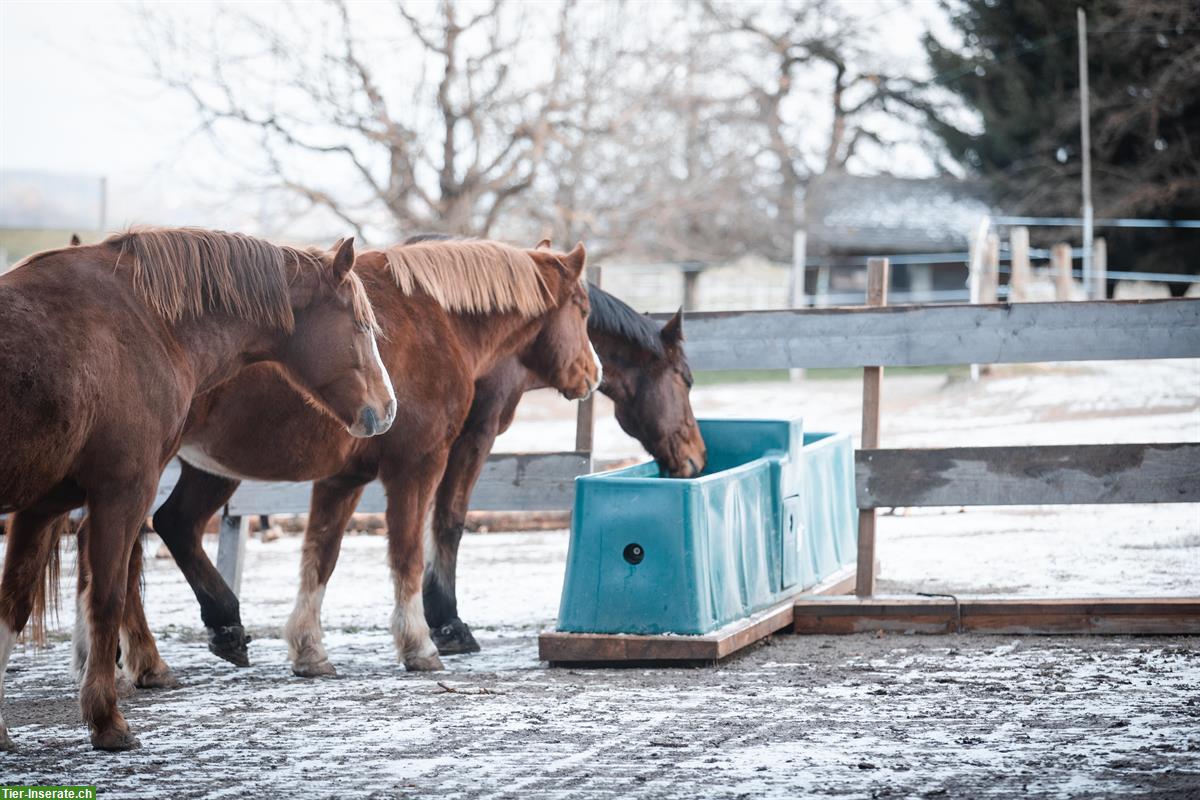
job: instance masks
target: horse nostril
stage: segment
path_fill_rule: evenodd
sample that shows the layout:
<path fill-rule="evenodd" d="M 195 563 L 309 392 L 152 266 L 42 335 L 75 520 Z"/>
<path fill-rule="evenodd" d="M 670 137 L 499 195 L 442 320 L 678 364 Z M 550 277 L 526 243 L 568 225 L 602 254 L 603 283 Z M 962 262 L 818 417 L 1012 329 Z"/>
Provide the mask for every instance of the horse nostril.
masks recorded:
<path fill-rule="evenodd" d="M 693 458 L 689 457 L 687 461 L 688 465 L 690 469 L 690 473 L 689 477 L 694 477 L 699 474 L 701 470 L 697 465 Z"/>
<path fill-rule="evenodd" d="M 369 436 L 375 433 L 378 426 L 378 418 L 373 408 L 365 407 L 361 413 L 361 423 L 365 433 Z"/>

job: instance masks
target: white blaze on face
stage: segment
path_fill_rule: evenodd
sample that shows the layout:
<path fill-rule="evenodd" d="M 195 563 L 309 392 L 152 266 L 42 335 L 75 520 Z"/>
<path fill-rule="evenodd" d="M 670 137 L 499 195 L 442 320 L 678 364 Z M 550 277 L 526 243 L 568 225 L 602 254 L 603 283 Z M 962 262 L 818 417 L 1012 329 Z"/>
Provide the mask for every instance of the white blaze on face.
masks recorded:
<path fill-rule="evenodd" d="M 598 388 L 602 382 L 603 378 L 603 366 L 598 354 L 589 339 L 588 345 L 596 368 L 597 375 L 596 378 L 596 387 Z"/>
<path fill-rule="evenodd" d="M 373 332 L 371 335 L 371 349 L 378 369 L 382 377 L 386 387 L 389 400 L 394 410 L 396 405 L 396 397 L 390 375 L 383 363 L 377 344 L 376 336 Z"/>

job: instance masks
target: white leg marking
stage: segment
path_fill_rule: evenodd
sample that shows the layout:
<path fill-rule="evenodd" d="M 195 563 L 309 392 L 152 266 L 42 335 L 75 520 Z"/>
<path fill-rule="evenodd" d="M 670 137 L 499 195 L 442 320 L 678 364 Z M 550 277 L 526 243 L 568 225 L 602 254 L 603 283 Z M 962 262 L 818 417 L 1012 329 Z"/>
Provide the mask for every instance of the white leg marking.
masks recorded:
<path fill-rule="evenodd" d="M 12 649 L 17 637 L 15 632 L 5 623 L 0 622 L 0 749 L 8 748 L 11 744 L 3 717 L 2 707 L 4 699 L 4 680 L 7 666 Z"/>
<path fill-rule="evenodd" d="M 76 596 L 75 618 L 72 637 L 72 671 L 77 684 L 81 684 L 85 673 L 90 649 L 90 628 L 87 610 L 88 605 L 85 598 L 88 589 L 86 588 L 82 591 L 77 591 Z"/>
<path fill-rule="evenodd" d="M 302 586 L 298 594 L 295 607 L 285 626 L 284 634 L 288 645 L 289 657 L 294 666 L 321 663 L 328 659 L 322 643 L 322 632 L 320 624 L 320 613 L 326 586 L 322 584 L 313 588 Z"/>
<path fill-rule="evenodd" d="M 392 631 L 399 658 L 406 662 L 412 658 L 428 658 L 437 656 L 437 649 L 431 638 L 429 629 L 424 614 L 422 593 L 417 591 L 407 598 L 400 597 L 400 588 L 398 580 L 396 603 L 392 617 Z"/>

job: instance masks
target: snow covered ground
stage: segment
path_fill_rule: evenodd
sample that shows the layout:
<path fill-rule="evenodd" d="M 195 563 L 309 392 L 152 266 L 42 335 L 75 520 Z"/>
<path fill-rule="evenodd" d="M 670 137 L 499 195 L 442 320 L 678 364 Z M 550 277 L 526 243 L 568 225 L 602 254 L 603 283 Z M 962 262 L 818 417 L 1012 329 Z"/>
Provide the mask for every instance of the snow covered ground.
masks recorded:
<path fill-rule="evenodd" d="M 7 674 L 4 713 L 19 751 L 0 755 L 0 783 L 95 783 L 104 797 L 233 796 L 253 791 L 347 796 L 532 797 L 958 797 L 1147 795 L 1184 797 L 1200 793 L 1200 638 L 779 637 L 723 665 L 702 669 L 550 670 L 536 659 L 536 633 L 554 625 L 567 543 L 566 532 L 471 535 L 464 540 L 459 577 L 461 614 L 476 630 L 484 652 L 446 659 L 447 673 L 407 674 L 396 664 L 387 627 L 392 597 L 382 536 L 349 536 L 324 602 L 326 641 L 338 678 L 312 681 L 291 676 L 279 632 L 293 602 L 299 538 L 248 544 L 242 616 L 253 636 L 251 668 L 239 670 L 209 655 L 194 600 L 171 561 L 147 558 L 147 612 L 182 688 L 137 694 L 122 705 L 143 746 L 128 754 L 97 754 L 88 748 L 68 670 L 71 579 L 65 578 L 61 629 L 45 652 L 18 647 Z M 1200 511 L 1196 506 L 937 509 L 881 518 L 882 591 L 916 590 L 1035 595 L 1200 595 Z M 977 385 L 930 374 L 886 378 L 883 435 L 885 446 L 1200 441 L 1200 361 L 1002 367 Z M 700 416 L 804 416 L 808 429 L 857 431 L 860 387 L 854 379 L 699 387 L 693 399 Z M 572 442 L 573 408 L 551 396 L 534 396 L 497 449 L 556 449 Z M 596 434 L 601 458 L 635 455 L 639 450 L 605 414 Z"/>

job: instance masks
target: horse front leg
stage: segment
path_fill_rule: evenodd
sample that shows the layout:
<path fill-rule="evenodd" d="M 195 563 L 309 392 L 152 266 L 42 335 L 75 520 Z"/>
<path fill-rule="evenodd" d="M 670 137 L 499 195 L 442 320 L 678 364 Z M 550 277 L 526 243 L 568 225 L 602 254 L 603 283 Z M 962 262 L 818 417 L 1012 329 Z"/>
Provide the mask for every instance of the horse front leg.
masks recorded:
<path fill-rule="evenodd" d="M 458 549 L 463 534 L 470 495 L 486 463 L 497 433 L 496 420 L 488 420 L 482 424 L 468 426 L 460 434 L 451 448 L 444 475 L 438 487 L 432 520 L 431 553 L 425 553 L 426 564 L 422 589 L 425 617 L 438 652 L 443 655 L 477 652 L 480 648 L 468 625 L 459 618 L 456 594 L 456 574 Z"/>
<path fill-rule="evenodd" d="M 294 674 L 303 677 L 336 676 L 336 668 L 329 662 L 322 640 L 320 613 L 326 586 L 335 567 L 344 533 L 369 478 L 362 476 L 337 476 L 313 483 L 309 517 L 302 550 L 301 579 L 295 607 L 285 626 L 284 633 Z"/>
<path fill-rule="evenodd" d="M 422 576 L 424 569 L 424 525 L 431 508 L 434 491 L 445 467 L 448 452 L 444 449 L 440 455 L 386 466 L 381 475 L 387 495 L 387 515 L 388 555 L 394 584 L 395 602 L 391 625 L 398 656 L 409 671 L 432 671 L 444 669 L 425 618 L 422 594 Z"/>
<path fill-rule="evenodd" d="M 205 472 L 182 461 L 180 476 L 170 496 L 153 515 L 153 528 L 163 541 L 189 584 L 200 606 L 201 618 L 208 631 L 210 652 L 240 667 L 249 667 L 248 648 L 250 637 L 246 635 L 240 617 L 240 604 L 236 595 L 223 579 L 203 548 L 203 534 L 208 521 L 230 498 L 241 482 Z"/>

